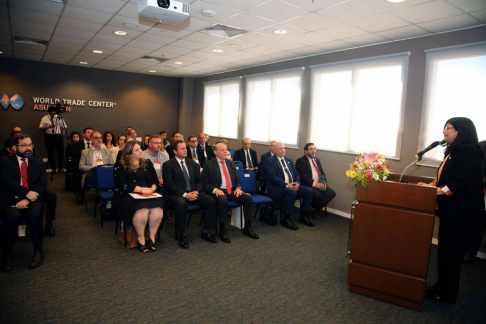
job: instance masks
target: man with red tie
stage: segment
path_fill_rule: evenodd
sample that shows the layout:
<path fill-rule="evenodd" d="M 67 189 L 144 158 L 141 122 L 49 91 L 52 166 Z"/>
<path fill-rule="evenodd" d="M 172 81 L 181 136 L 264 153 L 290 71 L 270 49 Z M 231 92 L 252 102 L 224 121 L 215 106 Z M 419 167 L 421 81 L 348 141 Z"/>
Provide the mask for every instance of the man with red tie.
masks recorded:
<path fill-rule="evenodd" d="M 252 199 L 251 195 L 245 193 L 241 190 L 241 186 L 236 172 L 236 168 L 233 162 L 226 159 L 227 153 L 227 148 L 225 144 L 221 143 L 217 143 L 214 150 L 215 158 L 206 161 L 202 174 L 202 178 L 203 188 L 206 193 L 213 196 L 216 200 L 217 210 L 217 217 L 220 223 L 220 239 L 226 243 L 231 243 L 225 227 L 225 223 L 227 215 L 227 209 L 228 201 L 232 201 L 242 205 L 245 219 L 245 226 L 243 230 L 243 234 L 248 236 L 253 239 L 257 239 L 260 237 L 251 229 L 251 211 Z"/>
<path fill-rule="evenodd" d="M 0 213 L 4 219 L 3 244 L 4 251 L 1 263 L 1 272 L 7 272 L 13 270 L 12 253 L 13 244 L 17 233 L 17 228 L 24 217 L 27 221 L 32 242 L 34 246 L 34 254 L 29 264 L 29 268 L 35 268 L 41 266 L 44 259 L 44 255 L 42 247 L 43 233 L 43 197 L 46 190 L 47 182 L 47 176 L 44 164 L 42 161 L 32 158 L 33 150 L 33 145 L 30 136 L 26 134 L 21 133 L 14 136 L 14 144 L 16 147 L 16 155 L 0 159 Z"/>

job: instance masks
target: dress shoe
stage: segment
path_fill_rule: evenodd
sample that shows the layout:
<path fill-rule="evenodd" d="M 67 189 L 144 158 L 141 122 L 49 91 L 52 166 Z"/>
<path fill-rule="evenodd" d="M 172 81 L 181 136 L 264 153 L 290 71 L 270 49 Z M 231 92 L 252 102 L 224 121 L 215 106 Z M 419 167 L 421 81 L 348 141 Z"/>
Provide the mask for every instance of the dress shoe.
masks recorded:
<path fill-rule="evenodd" d="M 433 300 L 439 302 L 451 304 L 455 303 L 455 299 L 447 298 L 439 294 L 432 289 L 428 289 L 427 291 L 426 289 L 426 298 L 430 300 Z"/>
<path fill-rule="evenodd" d="M 33 257 L 30 263 L 29 264 L 29 268 L 36 268 L 41 266 L 44 260 L 44 253 L 42 252 L 35 252 Z"/>
<path fill-rule="evenodd" d="M 220 234 L 220 237 L 221 241 L 226 242 L 224 243 L 229 243 L 231 242 L 227 232 L 226 231 L 222 231 Z"/>
<path fill-rule="evenodd" d="M 217 241 L 215 237 L 209 232 L 203 233 L 202 231 L 201 235 L 201 239 L 203 239 L 211 243 L 217 243 Z"/>
<path fill-rule="evenodd" d="M 12 254 L 7 252 L 4 252 L 2 257 L 1 264 L 1 272 L 9 272 L 13 270 L 14 268 L 14 266 L 12 260 Z"/>
<path fill-rule="evenodd" d="M 290 218 L 286 219 L 282 221 L 281 220 L 281 225 L 287 228 L 287 229 L 294 230 L 298 230 L 298 227 L 294 224 Z"/>
<path fill-rule="evenodd" d="M 45 234 L 50 237 L 54 237 L 56 233 L 52 225 L 48 226 L 46 226 L 45 229 Z"/>
<path fill-rule="evenodd" d="M 311 222 L 309 218 L 307 217 L 303 217 L 302 215 L 299 219 L 299 223 L 301 223 L 310 227 L 314 227 L 315 225 L 315 223 Z"/>
<path fill-rule="evenodd" d="M 259 239 L 259 236 L 253 231 L 251 227 L 249 228 L 247 228 L 245 227 L 242 232 L 243 234 L 248 236 L 253 239 Z"/>
<path fill-rule="evenodd" d="M 189 247 L 189 243 L 188 245 L 187 237 L 184 235 L 185 236 L 181 236 L 178 241 L 180 247 L 184 249 L 190 248 Z"/>
<path fill-rule="evenodd" d="M 78 203 L 76 204 L 83 204 L 84 203 L 84 199 L 83 196 L 80 196 L 78 197 L 76 202 Z"/>

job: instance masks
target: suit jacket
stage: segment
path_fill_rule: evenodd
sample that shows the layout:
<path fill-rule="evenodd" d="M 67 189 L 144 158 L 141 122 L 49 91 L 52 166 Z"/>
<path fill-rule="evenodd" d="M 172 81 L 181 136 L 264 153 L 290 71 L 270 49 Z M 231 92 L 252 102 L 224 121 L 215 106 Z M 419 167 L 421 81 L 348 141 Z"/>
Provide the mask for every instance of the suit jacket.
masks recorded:
<path fill-rule="evenodd" d="M 165 148 L 168 154 L 170 159 L 171 159 L 175 157 L 174 151 L 173 153 L 174 146 L 171 144 L 169 145 Z"/>
<path fill-rule="evenodd" d="M 0 211 L 10 206 L 16 196 L 23 198 L 26 196 L 29 191 L 36 191 L 39 195 L 39 199 L 42 199 L 47 187 L 47 176 L 44 163 L 40 160 L 33 158 L 28 158 L 28 169 L 27 169 L 29 189 L 22 186 L 20 182 L 20 168 L 16 155 L 5 157 L 0 159 Z"/>
<path fill-rule="evenodd" d="M 279 160 L 275 154 L 272 158 L 267 159 L 265 167 L 266 167 L 266 181 L 267 191 L 270 197 L 280 198 L 282 190 L 289 185 L 285 181 L 284 171 Z M 292 159 L 285 156 L 284 155 L 284 159 L 291 174 L 294 182 L 301 183 L 299 175 L 294 166 Z"/>
<path fill-rule="evenodd" d="M 241 149 L 237 150 L 234 155 L 233 161 L 240 161 L 244 164 L 244 169 L 249 169 L 249 167 L 247 164 L 245 151 L 242 147 Z M 249 150 L 250 154 L 250 158 L 252 162 L 252 164 L 254 168 L 258 168 L 258 162 L 257 155 L 256 151 L 250 148 Z"/>
<path fill-rule="evenodd" d="M 202 173 L 202 182 L 204 191 L 208 194 L 213 194 L 214 189 L 220 189 L 222 184 L 222 178 L 220 169 L 218 163 L 219 163 L 217 158 L 209 160 L 206 163 Z M 233 191 L 237 188 L 241 188 L 241 185 L 237 175 L 235 163 L 226 159 L 225 163 L 230 179 Z"/>
<path fill-rule="evenodd" d="M 187 146 L 187 158 L 189 159 L 193 159 L 194 157 L 192 153 L 192 148 L 189 146 Z M 196 156 L 199 160 L 199 156 L 198 158 L 197 153 L 198 155 L 197 151 L 197 147 L 196 149 Z"/>
<path fill-rule="evenodd" d="M 183 196 L 186 191 L 186 184 L 183 173 L 178 160 L 175 158 L 173 158 L 163 164 L 163 174 L 164 186 L 169 194 L 170 195 L 176 195 Z M 183 160 L 187 169 L 190 181 L 191 191 L 196 191 L 200 193 L 202 192 L 202 185 L 200 173 L 200 167 L 191 159 L 187 158 Z"/>
<path fill-rule="evenodd" d="M 308 158 L 305 154 L 304 156 L 296 160 L 296 166 L 295 164 L 296 169 L 299 174 L 301 180 L 301 184 L 304 186 L 312 187 L 313 183 L 312 172 L 312 168 Z M 318 168 L 321 173 L 321 175 L 325 175 L 320 160 L 316 158 L 315 161 Z"/>
<path fill-rule="evenodd" d="M 114 194 L 118 197 L 124 197 L 133 192 L 136 186 L 136 173 L 129 170 L 125 170 L 123 165 L 121 162 L 117 162 L 114 166 L 114 179 L 115 183 Z M 145 168 L 143 168 L 146 172 L 149 184 L 149 186 L 155 185 L 158 186 L 158 178 L 154 166 L 150 160 L 146 160 Z"/>
<path fill-rule="evenodd" d="M 76 167 L 80 166 L 79 165 L 79 162 L 81 158 L 82 151 L 86 149 L 85 143 L 84 142 L 84 138 L 82 138 L 77 142 L 73 143 L 71 156 L 72 158 L 72 165 Z"/>
<path fill-rule="evenodd" d="M 437 196 L 437 203 L 438 207 L 437 214 L 440 218 L 445 220 L 450 223 L 461 223 L 472 222 L 476 216 L 484 212 L 484 196 L 482 178 L 481 165 L 482 161 L 479 155 L 477 147 L 471 144 L 463 144 L 457 148 L 455 152 L 451 153 L 449 157 L 443 167 L 440 178 L 438 178 L 437 187 L 447 186 L 452 192 L 454 196 L 441 195 Z"/>
<path fill-rule="evenodd" d="M 94 149 L 90 148 L 91 149 L 86 149 L 82 151 L 81 158 L 79 162 L 79 170 L 86 172 L 93 168 L 94 164 L 93 159 L 93 155 L 92 153 Z M 114 162 L 112 156 L 111 151 L 108 150 L 104 148 L 100 148 L 100 150 L 103 162 L 104 165 L 109 164 L 114 164 Z"/>
<path fill-rule="evenodd" d="M 265 185 L 266 169 L 266 163 L 268 159 L 272 157 L 272 153 L 269 151 L 266 153 L 261 155 L 261 161 L 259 165 L 259 170 L 261 181 L 261 185 L 263 186 Z"/>
<path fill-rule="evenodd" d="M 215 157 L 214 153 L 211 146 L 207 144 L 205 145 L 205 149 L 207 157 L 207 159 L 205 158 L 203 150 L 200 144 L 198 144 L 197 147 L 197 153 L 199 162 L 201 166 L 202 167 L 203 167 L 205 162 Z"/>

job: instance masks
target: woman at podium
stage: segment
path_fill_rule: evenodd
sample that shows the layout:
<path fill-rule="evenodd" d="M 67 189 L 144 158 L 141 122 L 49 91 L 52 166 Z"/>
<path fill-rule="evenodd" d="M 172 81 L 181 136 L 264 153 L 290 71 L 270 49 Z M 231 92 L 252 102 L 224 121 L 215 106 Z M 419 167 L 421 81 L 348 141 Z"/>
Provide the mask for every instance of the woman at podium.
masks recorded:
<path fill-rule="evenodd" d="M 478 144 L 478 138 L 475 126 L 470 119 L 462 117 L 448 119 L 443 130 L 444 140 L 447 145 L 444 154 L 444 159 L 437 172 L 437 179 L 428 185 L 437 186 L 437 207 L 436 214 L 440 219 L 438 253 L 438 280 L 432 289 L 427 290 L 426 297 L 433 300 L 449 303 L 454 303 L 458 294 L 460 274 L 460 269 L 476 214 L 484 210 L 483 190 L 481 165 L 484 154 Z M 426 185 L 424 182 L 418 185 Z"/>

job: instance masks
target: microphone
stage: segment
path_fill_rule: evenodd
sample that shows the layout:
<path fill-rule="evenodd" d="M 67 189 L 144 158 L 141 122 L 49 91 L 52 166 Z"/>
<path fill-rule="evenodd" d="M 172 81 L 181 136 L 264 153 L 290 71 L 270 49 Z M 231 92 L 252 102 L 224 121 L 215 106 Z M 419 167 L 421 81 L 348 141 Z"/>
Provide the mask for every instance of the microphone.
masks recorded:
<path fill-rule="evenodd" d="M 436 141 L 423 150 L 417 153 L 415 157 L 419 160 L 416 161 L 420 161 L 421 160 L 423 155 L 429 151 L 433 149 L 439 145 L 445 143 L 445 141 Z"/>

